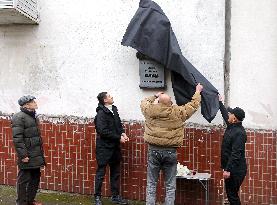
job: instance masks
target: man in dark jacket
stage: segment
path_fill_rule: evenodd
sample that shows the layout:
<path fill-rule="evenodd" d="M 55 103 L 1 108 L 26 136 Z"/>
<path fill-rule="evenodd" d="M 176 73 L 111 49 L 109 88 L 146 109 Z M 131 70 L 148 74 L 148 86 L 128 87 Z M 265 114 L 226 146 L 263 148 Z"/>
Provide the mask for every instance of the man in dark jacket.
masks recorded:
<path fill-rule="evenodd" d="M 246 132 L 242 124 L 243 119 L 244 120 L 245 116 L 245 112 L 241 108 L 237 107 L 233 109 L 230 108 L 226 109 L 222 102 L 222 98 L 223 97 L 219 96 L 219 100 L 221 115 L 222 113 L 223 118 L 227 125 L 224 135 L 221 148 L 221 167 L 223 170 L 223 177 L 225 181 L 226 192 L 229 201 L 231 205 L 240 205 L 240 199 L 238 193 L 241 185 L 246 175 L 247 171 L 247 167 L 245 155 L 245 145 L 247 138 Z"/>
<path fill-rule="evenodd" d="M 113 203 L 120 204 L 127 204 L 127 202 L 120 197 L 119 192 L 119 188 L 120 166 L 121 156 L 120 143 L 124 143 L 130 140 L 129 139 L 124 132 L 122 125 L 121 120 L 118 113 L 117 107 L 113 105 L 114 101 L 112 96 L 106 92 L 101 92 L 97 97 L 99 102 L 98 106 L 96 110 L 97 114 L 95 118 L 95 124 L 97 133 L 96 146 L 96 158 L 98 166 L 96 173 L 95 180 L 95 205 L 102 205 L 101 198 L 101 189 L 106 170 L 106 166 L 109 165 L 110 169 L 110 183 L 112 195 L 111 199 Z"/>
<path fill-rule="evenodd" d="M 17 196 L 16 205 L 42 205 L 42 203 L 37 202 L 34 200 L 39 187 L 41 171 L 40 170 L 41 167 L 45 166 L 45 161 L 42 144 L 43 144 L 40 132 L 38 119 L 37 121 L 36 116 L 36 111 L 35 111 L 38 107 L 35 101 L 35 97 L 30 95 L 21 97 L 18 101 L 21 111 L 13 115 L 12 122 L 12 126 L 13 142 L 17 153 L 19 170 L 17 178 Z"/>

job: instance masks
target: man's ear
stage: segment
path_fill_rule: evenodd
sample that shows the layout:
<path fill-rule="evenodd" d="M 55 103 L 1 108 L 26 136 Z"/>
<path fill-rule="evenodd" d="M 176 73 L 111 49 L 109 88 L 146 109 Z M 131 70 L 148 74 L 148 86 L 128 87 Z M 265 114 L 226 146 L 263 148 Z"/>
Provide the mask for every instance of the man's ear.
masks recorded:
<path fill-rule="evenodd" d="M 108 102 L 107 101 L 107 97 L 103 99 L 104 103 Z"/>

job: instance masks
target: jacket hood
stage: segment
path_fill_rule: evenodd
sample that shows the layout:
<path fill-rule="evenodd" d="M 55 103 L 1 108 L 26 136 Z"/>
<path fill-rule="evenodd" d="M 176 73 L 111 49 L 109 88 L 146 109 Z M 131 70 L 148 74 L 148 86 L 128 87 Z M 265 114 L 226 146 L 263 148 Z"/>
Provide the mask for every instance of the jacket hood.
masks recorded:
<path fill-rule="evenodd" d="M 100 111 L 101 110 L 102 110 L 107 113 L 111 112 L 109 109 L 102 104 L 99 103 L 97 109 L 96 107 L 96 112 Z M 114 105 L 112 105 L 112 109 L 114 110 Z"/>

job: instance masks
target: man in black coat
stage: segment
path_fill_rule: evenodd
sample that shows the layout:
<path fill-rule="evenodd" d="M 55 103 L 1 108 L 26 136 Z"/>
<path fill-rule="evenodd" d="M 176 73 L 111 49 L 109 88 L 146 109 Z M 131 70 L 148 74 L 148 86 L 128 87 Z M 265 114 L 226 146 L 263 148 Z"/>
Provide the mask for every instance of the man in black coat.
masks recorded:
<path fill-rule="evenodd" d="M 223 118 L 227 125 L 224 135 L 221 148 L 221 167 L 223 170 L 223 177 L 225 181 L 226 193 L 229 201 L 231 205 L 241 205 L 240 199 L 238 193 L 241 185 L 246 175 L 247 171 L 247 167 L 245 155 L 245 145 L 247 138 L 246 132 L 242 124 L 243 119 L 244 120 L 245 116 L 245 112 L 241 108 L 237 107 L 233 109 L 230 108 L 226 109 L 222 102 L 222 98 L 223 97 L 219 96 L 219 100 L 221 115 L 222 113 Z"/>
<path fill-rule="evenodd" d="M 35 101 L 35 97 L 30 95 L 21 97 L 18 101 L 21 111 L 13 115 L 12 120 L 12 126 L 13 142 L 17 153 L 18 159 L 18 164 L 19 170 L 17 178 L 17 182 L 16 186 L 17 190 L 17 196 L 16 205 L 42 205 L 42 203 L 37 202 L 34 200 L 39 186 L 41 173 L 40 170 L 41 167 L 45 166 L 45 161 L 43 149 L 43 144 L 40 132 L 38 119 L 36 117 L 36 111 L 35 111 L 38 107 Z"/>
<path fill-rule="evenodd" d="M 96 172 L 95 181 L 95 205 L 102 205 L 101 198 L 101 191 L 102 185 L 104 178 L 107 164 L 110 168 L 110 183 L 112 195 L 111 199 L 113 203 L 120 204 L 127 204 L 126 200 L 123 200 L 119 194 L 119 188 L 120 166 L 121 156 L 120 143 L 124 143 L 130 140 L 129 139 L 124 132 L 122 124 L 118 112 L 117 107 L 113 105 L 114 101 L 112 96 L 106 92 L 101 92 L 97 97 L 99 102 L 98 106 L 96 110 L 97 114 L 95 118 L 95 124 L 97 133 L 96 146 L 96 158 L 98 167 Z"/>

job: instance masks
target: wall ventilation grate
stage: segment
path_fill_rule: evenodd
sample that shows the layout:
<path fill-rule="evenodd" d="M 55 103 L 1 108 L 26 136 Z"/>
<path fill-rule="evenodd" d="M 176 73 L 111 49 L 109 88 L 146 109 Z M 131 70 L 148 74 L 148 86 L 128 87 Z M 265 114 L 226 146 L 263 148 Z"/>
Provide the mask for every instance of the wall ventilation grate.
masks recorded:
<path fill-rule="evenodd" d="M 39 19 L 38 4 L 37 0 L 0 0 L 0 24 L 37 24 L 39 23 Z"/>

